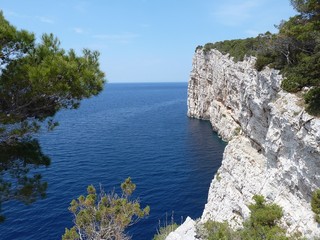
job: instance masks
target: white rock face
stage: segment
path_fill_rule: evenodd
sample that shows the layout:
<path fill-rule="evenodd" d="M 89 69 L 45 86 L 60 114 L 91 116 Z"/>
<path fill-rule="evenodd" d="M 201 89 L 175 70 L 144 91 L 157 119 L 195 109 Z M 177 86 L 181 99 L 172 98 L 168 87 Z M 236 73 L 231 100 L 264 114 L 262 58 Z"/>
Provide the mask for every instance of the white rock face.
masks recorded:
<path fill-rule="evenodd" d="M 247 206 L 252 202 L 252 196 L 256 194 L 263 194 L 268 201 L 277 203 L 284 209 L 284 216 L 281 224 L 286 228 L 289 234 L 298 231 L 308 238 L 320 235 L 320 227 L 314 220 L 314 215 L 311 209 L 311 192 L 320 187 L 320 119 L 307 114 L 303 107 L 303 101 L 294 95 L 281 90 L 280 85 L 282 78 L 277 70 L 267 68 L 258 73 L 254 68 L 255 58 L 251 57 L 246 59 L 242 62 L 234 63 L 232 58 L 217 51 L 213 50 L 206 54 L 199 50 L 195 54 L 188 89 L 188 116 L 196 118 L 210 120 L 213 129 L 219 133 L 223 139 L 229 142 L 225 150 L 222 165 L 210 186 L 208 200 L 201 218 L 201 222 L 211 219 L 217 221 L 227 221 L 235 228 L 240 227 L 244 219 L 248 217 L 250 212 Z"/>
<path fill-rule="evenodd" d="M 189 217 L 188 216 L 184 223 L 180 226 L 173 232 L 172 232 L 167 236 L 166 240 L 191 240 L 196 239 L 196 222 Z"/>

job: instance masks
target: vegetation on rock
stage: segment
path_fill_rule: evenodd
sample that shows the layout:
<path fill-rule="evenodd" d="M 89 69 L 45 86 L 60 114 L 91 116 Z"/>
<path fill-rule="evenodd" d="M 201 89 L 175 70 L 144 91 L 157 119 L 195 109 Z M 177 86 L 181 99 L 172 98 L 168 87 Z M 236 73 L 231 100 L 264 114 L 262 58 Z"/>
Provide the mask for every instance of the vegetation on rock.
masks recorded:
<path fill-rule="evenodd" d="M 316 190 L 315 190 L 312 195 L 311 204 L 312 210 L 315 214 L 315 221 L 318 223 L 320 223 L 320 189 Z"/>
<path fill-rule="evenodd" d="M 253 198 L 255 201 L 255 203 L 248 206 L 251 211 L 250 218 L 243 223 L 243 228 L 238 230 L 234 230 L 229 227 L 227 222 L 222 223 L 220 222 L 209 221 L 204 224 L 202 232 L 199 228 L 198 233 L 203 239 L 214 240 L 222 239 L 225 240 L 258 240 L 262 239 L 267 240 L 276 240 L 299 239 L 295 237 L 290 238 L 286 237 L 285 230 L 277 225 L 283 215 L 281 207 L 275 204 L 267 204 L 263 196 L 259 195 L 255 195 Z"/>
<path fill-rule="evenodd" d="M 238 232 L 230 228 L 227 222 L 223 222 L 223 223 L 209 220 L 205 224 L 204 222 L 203 228 L 202 230 L 198 229 L 197 228 L 198 232 L 197 234 L 201 236 L 202 239 L 212 240 L 216 240 L 220 239 L 223 240 L 240 239 L 240 236 Z"/>
<path fill-rule="evenodd" d="M 174 222 L 174 213 L 172 210 L 171 219 L 170 223 L 168 223 L 168 217 L 167 212 L 165 216 L 166 216 L 163 225 L 159 219 L 159 226 L 157 230 L 157 233 L 154 235 L 153 240 L 165 240 L 168 235 L 172 232 L 176 230 L 179 226 L 178 224 Z"/>
<path fill-rule="evenodd" d="M 304 90 L 304 98 L 307 105 L 306 110 L 311 114 L 316 115 L 320 115 L 320 2 L 317 0 L 291 0 L 291 5 L 297 10 L 298 15 L 292 17 L 286 21 L 282 21 L 278 26 L 279 32 L 275 34 L 268 33 L 262 34 L 255 38 L 239 39 L 213 43 L 208 43 L 202 48 L 205 53 L 214 48 L 224 53 L 228 53 L 233 57 L 235 61 L 241 61 L 246 56 L 252 55 L 257 57 L 256 65 L 256 69 L 260 71 L 267 65 L 280 70 L 284 77 L 282 84 L 282 88 L 289 92 L 296 92 Z M 199 45 L 197 49 L 201 48 Z"/>
<path fill-rule="evenodd" d="M 243 61 L 245 56 L 251 56 L 251 55 L 255 56 L 261 47 L 261 46 L 264 42 L 265 35 L 259 35 L 258 37 L 254 38 L 241 39 L 231 40 L 227 40 L 220 42 L 212 43 L 208 43 L 203 46 L 203 51 L 206 53 L 210 51 L 212 49 L 216 49 L 220 51 L 221 53 L 226 54 L 230 54 L 235 62 L 242 61 Z M 266 33 L 267 36 L 270 33 Z"/>
<path fill-rule="evenodd" d="M 172 232 L 176 230 L 179 226 L 178 224 L 174 223 L 172 223 L 172 224 L 161 227 L 160 228 L 157 233 L 157 234 L 154 235 L 153 240 L 165 240 L 168 235 Z"/>
<path fill-rule="evenodd" d="M 285 234 L 285 230 L 278 226 L 279 221 L 283 215 L 282 208 L 276 204 L 267 204 L 263 196 L 261 195 L 256 195 L 252 198 L 255 200 L 255 204 L 248 205 L 250 210 L 251 210 L 251 214 L 249 219 L 244 223 L 244 227 L 242 231 L 241 230 L 241 235 L 242 239 L 274 239 L 272 240 L 281 239 L 288 239 Z"/>
<path fill-rule="evenodd" d="M 130 237 L 125 234 L 125 229 L 148 215 L 150 210 L 149 206 L 142 209 L 138 200 L 133 200 L 130 198 L 136 187 L 129 177 L 121 184 L 122 194 L 118 195 L 114 192 L 106 194 L 102 189 L 98 195 L 93 185 L 88 186 L 86 196 L 81 195 L 80 197 L 71 201 L 69 209 L 74 215 L 74 226 L 70 229 L 66 229 L 65 233 L 62 237 L 63 240 L 107 239 L 118 240 L 130 239 Z"/>

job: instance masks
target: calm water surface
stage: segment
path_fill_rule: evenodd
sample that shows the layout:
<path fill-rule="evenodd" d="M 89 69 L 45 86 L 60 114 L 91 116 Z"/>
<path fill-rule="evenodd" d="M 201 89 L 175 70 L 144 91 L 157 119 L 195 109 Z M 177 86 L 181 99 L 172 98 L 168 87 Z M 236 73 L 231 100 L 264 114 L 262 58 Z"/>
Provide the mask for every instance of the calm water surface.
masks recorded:
<path fill-rule="evenodd" d="M 149 205 L 151 209 L 150 216 L 128 230 L 134 240 L 152 239 L 160 219 L 163 223 L 167 212 L 170 217 L 173 210 L 175 219 L 179 224 L 182 218 L 189 216 L 196 218 L 200 217 L 206 201 L 210 182 L 221 163 L 222 155 L 225 145 L 211 129 L 210 123 L 186 117 L 187 107 L 187 83 L 155 83 L 153 84 L 107 84 L 104 92 L 97 97 L 84 101 L 79 109 L 74 111 L 64 111 L 58 114 L 57 118 L 60 122 L 60 126 L 53 132 L 41 135 L 40 140 L 43 152 L 51 158 L 52 162 L 49 168 L 39 170 L 48 183 L 47 198 L 39 200 L 31 205 L 27 206 L 19 202 L 10 202 L 3 205 L 6 222 L 0 225 L 0 239 L 61 239 L 65 227 L 72 227 L 72 216 L 67 209 L 71 200 L 85 193 L 87 185 L 92 184 L 96 186 L 102 185 L 106 191 L 113 189 L 119 190 L 119 184 L 129 175 L 137 185 L 135 196 L 140 198 L 142 206 Z"/>

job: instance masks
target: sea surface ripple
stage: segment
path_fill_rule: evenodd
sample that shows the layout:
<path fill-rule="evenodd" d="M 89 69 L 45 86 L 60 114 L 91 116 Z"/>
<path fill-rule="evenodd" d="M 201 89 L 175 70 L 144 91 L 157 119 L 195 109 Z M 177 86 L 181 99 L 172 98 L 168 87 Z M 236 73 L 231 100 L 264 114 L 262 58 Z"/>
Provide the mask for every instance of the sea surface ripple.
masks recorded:
<path fill-rule="evenodd" d="M 172 213 L 177 224 L 188 216 L 195 218 L 200 217 L 205 204 L 210 183 L 213 177 L 221 163 L 223 151 L 226 144 L 213 132 L 209 122 L 187 118 L 187 83 L 162 83 L 140 84 L 107 84 L 105 90 L 98 96 L 82 102 L 81 107 L 77 110 L 60 112 L 56 117 L 60 122 L 60 126 L 52 132 L 40 135 L 40 140 L 43 152 L 51 157 L 51 165 L 47 168 L 37 169 L 48 183 L 47 197 L 30 205 L 26 205 L 15 201 L 3 204 L 3 213 L 6 217 L 6 222 L 0 225 L 0 239 L 16 240 L 37 239 L 60 239 L 66 227 L 71 227 L 73 218 L 68 209 L 71 200 L 86 192 L 86 187 L 91 184 L 99 188 L 100 183 L 106 191 L 114 189 L 118 192 L 120 183 L 129 176 L 138 185 L 134 196 L 139 198 L 142 206 L 149 205 L 151 209 L 150 216 L 129 229 L 129 233 L 134 240 L 148 240 L 152 238 L 160 224 L 171 221 Z"/>

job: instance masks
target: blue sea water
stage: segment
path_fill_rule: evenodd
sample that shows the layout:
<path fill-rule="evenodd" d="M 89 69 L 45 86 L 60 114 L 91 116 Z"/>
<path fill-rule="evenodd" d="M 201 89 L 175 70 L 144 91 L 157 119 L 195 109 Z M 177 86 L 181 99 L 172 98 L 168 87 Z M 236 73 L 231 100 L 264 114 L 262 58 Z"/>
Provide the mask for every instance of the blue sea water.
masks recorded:
<path fill-rule="evenodd" d="M 210 122 L 187 118 L 187 83 L 142 83 L 140 84 L 107 84 L 104 91 L 98 96 L 82 102 L 81 107 L 77 110 L 60 112 L 56 117 L 60 122 L 60 126 L 52 132 L 41 134 L 40 141 L 43 152 L 51 157 L 51 164 L 48 168 L 38 169 L 48 184 L 47 197 L 30 205 L 25 205 L 16 201 L 7 203 L 2 206 L 6 221 L 0 225 L 0 239 L 34 240 L 39 239 L 60 239 L 66 227 L 71 227 L 73 218 L 71 214 L 67 209 L 71 200 L 86 192 L 86 188 L 90 183 L 99 188 L 100 183 L 106 191 L 114 189 L 118 192 L 120 183 L 129 176 L 138 185 L 134 196 L 139 198 L 142 206 L 149 205 L 151 209 L 150 216 L 129 229 L 129 233 L 134 240 L 151 240 L 159 224 L 159 219 L 164 224 L 167 214 L 169 223 L 173 212 L 175 220 L 179 223 L 188 216 L 195 218 L 200 217 L 205 204 L 210 183 L 221 162 L 225 144 L 211 129 Z"/>

